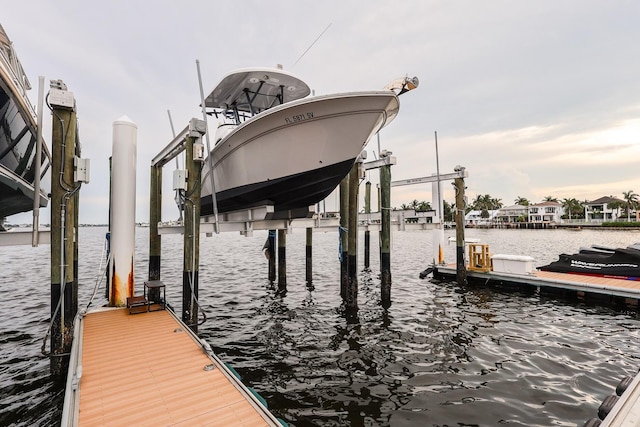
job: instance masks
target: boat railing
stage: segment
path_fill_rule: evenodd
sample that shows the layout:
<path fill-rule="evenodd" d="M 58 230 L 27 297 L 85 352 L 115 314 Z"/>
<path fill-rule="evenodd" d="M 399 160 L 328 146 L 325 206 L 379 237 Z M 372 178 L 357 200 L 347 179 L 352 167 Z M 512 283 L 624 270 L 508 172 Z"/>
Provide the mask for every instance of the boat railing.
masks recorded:
<path fill-rule="evenodd" d="M 7 42 L 3 39 L 0 43 L 0 62 L 13 81 L 14 81 L 21 94 L 25 99 L 31 113 L 35 116 L 35 110 L 27 98 L 27 91 L 31 89 L 31 85 L 17 56 L 14 50 L 11 42 Z"/>

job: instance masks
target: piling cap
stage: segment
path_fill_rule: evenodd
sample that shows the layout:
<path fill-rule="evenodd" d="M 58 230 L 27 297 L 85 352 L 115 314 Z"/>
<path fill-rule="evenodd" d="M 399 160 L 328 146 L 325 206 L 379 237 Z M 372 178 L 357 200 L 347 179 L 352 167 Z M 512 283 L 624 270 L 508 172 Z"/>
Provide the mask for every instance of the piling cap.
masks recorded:
<path fill-rule="evenodd" d="M 137 124 L 131 120 L 128 116 L 124 115 L 114 121 L 113 124 L 116 125 L 128 125 L 137 128 Z"/>

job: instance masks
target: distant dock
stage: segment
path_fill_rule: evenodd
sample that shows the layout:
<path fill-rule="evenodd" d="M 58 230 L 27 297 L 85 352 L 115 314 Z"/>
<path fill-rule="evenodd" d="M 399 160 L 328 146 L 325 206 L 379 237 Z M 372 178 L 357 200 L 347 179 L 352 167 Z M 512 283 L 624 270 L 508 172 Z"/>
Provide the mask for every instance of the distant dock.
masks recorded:
<path fill-rule="evenodd" d="M 106 426 L 111 425 L 134 425 L 281 426 L 280 422 L 267 410 L 259 400 L 213 353 L 206 342 L 201 340 L 168 309 L 131 315 L 127 308 L 103 308 L 78 317 L 69 370 L 62 425 Z"/>

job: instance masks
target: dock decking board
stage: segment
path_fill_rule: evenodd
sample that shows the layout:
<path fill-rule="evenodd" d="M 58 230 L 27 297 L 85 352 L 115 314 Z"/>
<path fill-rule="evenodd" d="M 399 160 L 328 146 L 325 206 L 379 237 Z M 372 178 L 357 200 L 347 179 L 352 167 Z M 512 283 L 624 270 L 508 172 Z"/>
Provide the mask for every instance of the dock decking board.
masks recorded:
<path fill-rule="evenodd" d="M 213 363 L 201 347 L 175 318 L 167 311 L 157 311 L 132 315 L 125 309 L 117 309 L 88 313 L 84 319 L 82 358 L 82 375 L 79 392 L 80 399 L 78 424 L 82 426 L 159 425 L 219 426 L 264 426 L 275 425 L 272 420 L 267 421 L 263 416 L 218 368 L 205 372 L 204 367 Z"/>

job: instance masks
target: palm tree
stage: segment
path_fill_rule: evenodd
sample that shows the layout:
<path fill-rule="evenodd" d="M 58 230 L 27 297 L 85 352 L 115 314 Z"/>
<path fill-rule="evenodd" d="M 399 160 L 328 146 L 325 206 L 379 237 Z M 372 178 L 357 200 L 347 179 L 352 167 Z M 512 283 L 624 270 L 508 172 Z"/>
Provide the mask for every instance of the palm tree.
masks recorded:
<path fill-rule="evenodd" d="M 572 214 L 577 212 L 581 212 L 583 208 L 582 204 L 577 199 L 573 198 L 566 198 L 562 200 L 562 205 L 565 210 L 568 214 L 568 218 L 571 222 L 572 218 Z"/>
<path fill-rule="evenodd" d="M 493 198 L 488 194 L 483 195 L 477 195 L 472 204 L 472 209 L 481 211 L 484 210 L 493 210 L 498 209 L 503 206 L 501 199 L 497 198 Z"/>
<path fill-rule="evenodd" d="M 545 199 L 544 197 L 543 202 L 558 202 L 558 199 L 556 197 L 550 196 L 545 196 Z"/>
<path fill-rule="evenodd" d="M 630 190 L 626 192 L 623 191 L 623 197 L 625 201 L 627 204 L 626 208 L 627 212 L 627 220 L 629 223 L 630 219 L 630 213 L 631 209 L 636 208 L 638 205 L 638 194 L 637 194 L 632 190 Z"/>
<path fill-rule="evenodd" d="M 420 212 L 424 212 L 432 210 L 432 208 L 429 202 L 423 201 L 421 201 L 417 206 L 416 211 Z"/>
<path fill-rule="evenodd" d="M 527 206 L 529 206 L 530 202 L 528 199 L 520 196 L 518 196 L 514 201 L 516 205 Z"/>
<path fill-rule="evenodd" d="M 607 203 L 608 208 L 612 210 L 616 210 L 616 220 L 619 220 L 620 214 L 620 209 L 626 205 L 623 201 L 614 200 L 612 201 Z"/>

